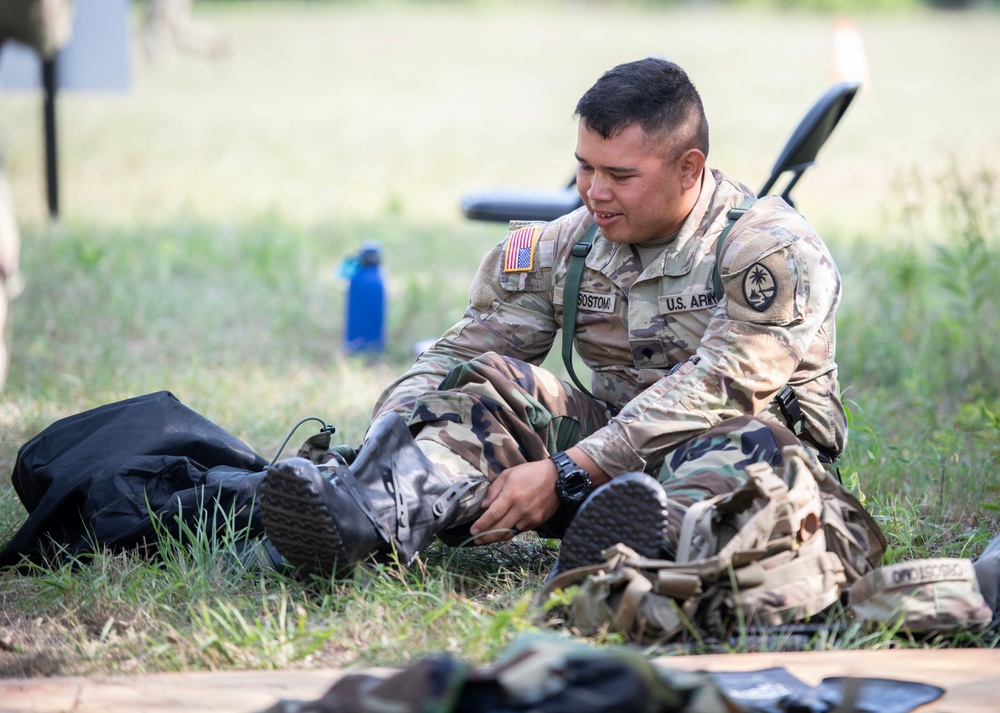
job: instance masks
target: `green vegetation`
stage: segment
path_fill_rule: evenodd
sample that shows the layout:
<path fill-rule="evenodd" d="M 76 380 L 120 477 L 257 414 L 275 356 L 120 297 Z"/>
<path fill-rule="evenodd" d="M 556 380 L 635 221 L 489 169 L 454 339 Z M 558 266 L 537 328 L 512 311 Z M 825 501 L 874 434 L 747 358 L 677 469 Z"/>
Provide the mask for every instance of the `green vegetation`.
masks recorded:
<path fill-rule="evenodd" d="M 752 184 L 761 180 L 795 123 L 831 79 L 833 15 L 626 4 L 411 4 L 384 9 L 356 3 L 209 3 L 201 15 L 229 35 L 234 53 L 219 63 L 183 55 L 154 68 L 135 49 L 134 88 L 127 96 L 64 96 L 60 101 L 63 216 L 54 226 L 44 217 L 37 96 L 3 96 L 0 118 L 6 165 L 22 223 L 26 290 L 14 305 L 14 364 L 0 406 L 0 471 L 10 473 L 19 446 L 57 418 L 163 387 L 270 458 L 294 423 L 313 413 L 338 427 L 337 439 L 357 444 L 379 389 L 407 366 L 414 342 L 437 334 L 458 318 L 481 253 L 504 234 L 502 226 L 466 222 L 457 207 L 463 192 L 491 185 L 554 187 L 566 182 L 572 167 L 574 100 L 603 69 L 644 54 L 668 54 L 692 71 L 714 125 L 711 163 Z M 842 470 L 886 529 L 893 559 L 977 554 L 998 529 L 1000 474 L 1000 324 L 997 160 L 1000 88 L 981 76 L 995 61 L 996 16 L 925 12 L 902 16 L 858 15 L 873 78 L 796 192 L 798 206 L 828 239 L 844 278 L 837 353 L 853 428 Z M 439 649 L 484 663 L 530 623 L 530 601 L 553 557 L 552 543 L 525 537 L 501 547 L 432 550 L 413 571 L 388 566 L 347 581 L 302 583 L 238 566 L 239 532 L 214 543 L 194 532 L 153 561 L 118 552 L 22 575 L 0 572 L 0 675 L 400 663 Z M 390 351 L 378 362 L 347 358 L 340 352 L 344 285 L 334 276 L 339 263 L 370 238 L 382 242 L 390 291 Z M 917 642 L 892 629 L 864 633 L 846 622 L 811 641 L 814 648 L 989 645 L 993 640 L 963 635 Z M 0 483 L 0 542 L 22 524 L 24 512 L 6 476 Z M 736 643 L 735 648 L 782 646 L 778 637 Z"/>
<path fill-rule="evenodd" d="M 942 235 L 943 242 L 899 243 L 888 254 L 857 246 L 846 262 L 845 276 L 864 288 L 847 294 L 838 322 L 842 337 L 838 357 L 856 421 L 849 453 L 851 466 L 868 494 L 868 506 L 883 517 L 893 541 L 890 557 L 920 557 L 932 552 L 965 558 L 976 552 L 996 531 L 1000 431 L 998 366 L 991 354 L 1000 325 L 1000 250 L 996 176 L 985 168 L 964 176 L 957 165 L 929 182 L 915 178 L 896 189 L 898 195 L 914 199 L 900 201 L 896 224 L 910 236 Z M 936 205 L 936 212 L 928 214 L 928 205 Z"/>

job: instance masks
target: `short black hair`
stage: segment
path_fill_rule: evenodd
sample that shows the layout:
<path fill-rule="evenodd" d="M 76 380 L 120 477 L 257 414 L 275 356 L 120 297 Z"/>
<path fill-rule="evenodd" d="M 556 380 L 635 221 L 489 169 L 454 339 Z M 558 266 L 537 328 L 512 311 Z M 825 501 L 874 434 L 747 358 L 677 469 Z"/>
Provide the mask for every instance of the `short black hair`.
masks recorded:
<path fill-rule="evenodd" d="M 699 149 L 707 158 L 709 146 L 709 129 L 700 95 L 684 70 L 674 63 L 664 59 L 651 57 L 619 65 L 604 73 L 578 102 L 575 115 L 590 129 L 607 140 L 622 132 L 630 125 L 638 124 L 647 136 L 668 136 L 676 142 L 673 147 L 677 156 L 690 148 Z"/>

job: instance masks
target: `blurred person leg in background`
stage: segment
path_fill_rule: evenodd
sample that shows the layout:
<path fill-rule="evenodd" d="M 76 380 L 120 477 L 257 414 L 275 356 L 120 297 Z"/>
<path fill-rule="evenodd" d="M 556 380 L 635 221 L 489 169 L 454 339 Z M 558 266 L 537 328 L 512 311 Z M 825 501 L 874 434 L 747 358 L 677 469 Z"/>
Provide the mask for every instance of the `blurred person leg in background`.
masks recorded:
<path fill-rule="evenodd" d="M 10 362 L 10 338 L 11 334 L 10 315 L 10 303 L 20 291 L 19 260 L 20 238 L 2 156 L 0 156 L 0 391 L 3 391 Z"/>
<path fill-rule="evenodd" d="M 0 0 L 0 49 L 9 38 L 31 47 L 44 59 L 51 59 L 70 39 L 72 32 L 73 0 Z M 22 290 L 19 270 L 20 238 L 16 217 L 3 162 L 2 146 L 0 149 L 0 331 L 0 392 L 5 383 L 10 361 L 10 302 Z"/>
<path fill-rule="evenodd" d="M 214 26 L 192 20 L 192 0 L 146 0 L 146 7 L 143 31 L 143 40 L 146 53 L 151 61 L 159 62 L 172 55 L 175 50 L 182 50 L 215 58 L 225 56 L 229 51 L 228 41 Z"/>

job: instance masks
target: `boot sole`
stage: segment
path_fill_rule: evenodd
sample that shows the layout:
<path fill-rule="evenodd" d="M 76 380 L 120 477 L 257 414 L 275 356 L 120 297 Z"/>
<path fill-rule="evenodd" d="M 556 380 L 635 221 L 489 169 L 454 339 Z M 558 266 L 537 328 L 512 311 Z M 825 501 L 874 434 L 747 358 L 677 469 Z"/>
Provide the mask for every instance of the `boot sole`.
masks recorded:
<path fill-rule="evenodd" d="M 604 562 L 603 551 L 619 543 L 625 544 L 645 558 L 658 558 L 667 536 L 668 515 L 667 498 L 660 484 L 652 477 L 643 473 L 628 473 L 614 479 L 591 494 L 571 521 L 561 542 L 557 561 L 549 576 L 550 580 L 565 571 Z"/>
<path fill-rule="evenodd" d="M 327 576 L 338 571 L 338 563 L 348 562 L 347 552 L 334 520 L 321 495 L 321 484 L 312 482 L 318 475 L 297 472 L 291 468 L 274 467 L 269 469 L 261 484 L 261 515 L 265 531 L 276 549 L 295 569 L 298 575 L 317 573 Z"/>

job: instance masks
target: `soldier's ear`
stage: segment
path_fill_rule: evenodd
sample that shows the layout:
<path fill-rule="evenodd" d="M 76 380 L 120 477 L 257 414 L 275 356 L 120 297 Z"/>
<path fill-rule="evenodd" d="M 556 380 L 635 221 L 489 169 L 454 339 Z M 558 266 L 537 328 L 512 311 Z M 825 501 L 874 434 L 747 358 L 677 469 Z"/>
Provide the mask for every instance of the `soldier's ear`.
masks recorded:
<path fill-rule="evenodd" d="M 683 152 L 677 162 L 681 173 L 681 179 L 684 190 L 689 190 L 700 185 L 702 173 L 706 160 L 706 156 L 698 149 L 692 148 Z"/>

